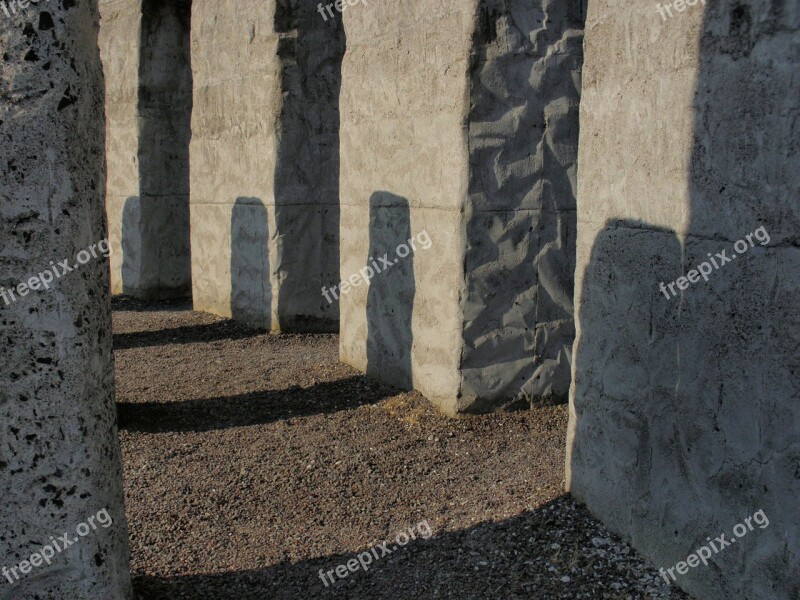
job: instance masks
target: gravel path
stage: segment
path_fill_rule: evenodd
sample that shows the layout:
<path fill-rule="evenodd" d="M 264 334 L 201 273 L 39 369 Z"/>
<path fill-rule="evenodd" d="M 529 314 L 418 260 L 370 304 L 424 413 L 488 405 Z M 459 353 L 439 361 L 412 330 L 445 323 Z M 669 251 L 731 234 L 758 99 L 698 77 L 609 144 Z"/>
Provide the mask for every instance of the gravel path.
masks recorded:
<path fill-rule="evenodd" d="M 133 570 L 137 592 L 142 599 L 230 599 L 521 598 L 689 598 L 660 580 L 656 572 L 562 493 L 566 407 L 542 407 L 535 410 L 452 420 L 439 415 L 418 393 L 404 393 L 373 383 L 337 361 L 336 335 L 267 335 L 179 304 L 145 304 L 123 297 L 114 300 L 114 319 L 117 392 Z M 359 553 L 369 570 L 347 571 Z M 415 540 L 397 537 L 416 525 Z"/>

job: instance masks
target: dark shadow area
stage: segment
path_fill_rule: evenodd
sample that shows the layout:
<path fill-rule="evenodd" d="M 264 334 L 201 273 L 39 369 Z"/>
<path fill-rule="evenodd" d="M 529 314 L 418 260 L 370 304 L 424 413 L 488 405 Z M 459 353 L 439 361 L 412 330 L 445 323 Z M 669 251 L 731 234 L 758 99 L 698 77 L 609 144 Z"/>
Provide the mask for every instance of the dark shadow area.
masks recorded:
<path fill-rule="evenodd" d="M 389 386 L 374 385 L 368 386 L 373 395 L 364 401 L 365 377 L 355 376 L 346 379 L 320 383 L 308 388 L 294 387 L 281 390 L 268 390 L 233 396 L 164 403 L 117 403 L 119 429 L 151 433 L 205 431 L 259 425 L 292 418 L 343 411 L 378 402 L 398 392 Z"/>
<path fill-rule="evenodd" d="M 639 498 L 651 475 L 664 496 L 680 497 L 682 492 L 674 486 L 682 479 L 672 458 L 652 451 L 656 447 L 663 449 L 681 446 L 678 415 L 687 413 L 687 399 L 676 396 L 675 388 L 679 378 L 678 335 L 689 322 L 682 321 L 680 298 L 666 299 L 659 289 L 659 282 L 671 283 L 681 275 L 682 248 L 674 231 L 636 221 L 612 220 L 596 236 L 584 276 L 579 314 L 581 335 L 574 357 L 576 368 L 574 407 L 578 417 L 571 459 L 573 490 L 579 498 L 590 497 L 593 511 L 614 523 L 627 522 L 631 509 L 629 503 L 618 500 Z"/>
<path fill-rule="evenodd" d="M 121 244 L 122 252 L 121 275 L 124 293 L 136 297 L 141 296 L 142 279 L 142 218 L 141 201 L 139 197 L 128 197 L 125 201 L 122 212 L 121 233 Z"/>
<path fill-rule="evenodd" d="M 133 296 L 121 295 L 112 296 L 111 302 L 112 311 L 145 312 L 159 312 L 192 311 L 192 304 L 190 299 L 182 298 L 157 301 L 143 301 Z"/>
<path fill-rule="evenodd" d="M 233 319 L 257 328 L 268 330 L 271 328 L 272 302 L 272 290 L 270 280 L 270 269 L 268 247 L 269 238 L 267 209 L 259 198 L 236 198 L 232 211 L 231 224 L 231 292 L 230 305 Z"/>
<path fill-rule="evenodd" d="M 189 203 L 189 149 L 193 83 L 190 52 L 191 0 L 143 0 L 139 51 L 138 92 L 139 141 L 138 156 L 140 197 L 137 206 L 123 209 L 123 252 L 123 292 L 147 300 L 191 297 L 191 273 Z"/>
<path fill-rule="evenodd" d="M 582 291 L 579 343 L 576 347 L 576 429 L 572 460 L 575 494 L 590 500 L 592 511 L 631 539 L 639 551 L 670 567 L 722 531 L 730 538 L 732 529 L 757 510 L 763 510 L 772 524 L 737 541 L 706 568 L 691 569 L 676 582 L 699 597 L 791 598 L 800 594 L 800 521 L 795 502 L 800 493 L 800 401 L 800 312 L 796 309 L 800 285 L 798 188 L 800 168 L 800 54 L 787 50 L 797 47 L 798 20 L 790 2 L 708 1 L 699 35 L 699 68 L 695 85 L 693 150 L 688 165 L 689 221 L 683 246 L 674 232 L 633 221 L 609 223 L 595 240 Z"/>
<path fill-rule="evenodd" d="M 276 251 L 272 266 L 280 283 L 275 300 L 278 323 L 274 330 L 303 332 L 338 332 L 339 304 L 326 302 L 321 293 L 322 287 L 331 288 L 339 283 L 339 230 L 340 224 L 339 191 L 339 146 L 341 69 L 346 43 L 344 28 L 339 14 L 333 19 L 324 20 L 317 11 L 316 3 L 278 0 L 275 15 L 275 29 L 279 36 L 278 53 L 282 63 L 281 84 L 283 106 L 280 119 L 274 183 L 275 203 Z"/>
<path fill-rule="evenodd" d="M 726 559 L 714 576 L 691 572 L 685 588 L 703 598 L 725 594 L 751 598 L 800 598 L 800 511 L 796 510 L 800 491 L 800 206 L 800 9 L 796 1 L 709 0 L 703 21 L 694 102 L 694 146 L 690 161 L 690 221 L 683 254 L 687 272 L 724 249 L 732 260 L 711 273 L 709 281 L 690 285 L 682 299 L 687 317 L 678 347 L 681 365 L 676 394 L 686 412 L 676 414 L 682 447 L 675 453 L 676 489 L 684 491 L 679 500 L 697 509 L 678 526 L 692 549 L 711 532 L 728 530 L 761 508 L 772 524 L 737 541 L 737 555 Z M 663 508 L 657 504 L 651 508 L 657 516 Z"/>
<path fill-rule="evenodd" d="M 231 320 L 226 320 L 202 325 L 192 325 L 152 331 L 141 331 L 130 333 L 114 333 L 113 338 L 114 350 L 120 350 L 176 344 L 206 343 L 215 341 L 243 339 L 263 335 L 263 331 L 257 330 Z"/>
<path fill-rule="evenodd" d="M 571 354 L 575 336 L 573 299 L 576 256 L 577 213 L 576 208 L 579 121 L 585 4 L 580 0 L 546 3 L 515 3 L 481 0 L 478 5 L 470 58 L 470 140 L 469 178 L 466 216 L 465 289 L 462 307 L 464 344 L 461 355 L 461 403 L 469 413 L 483 413 L 567 402 L 571 380 Z M 514 121 L 515 126 L 507 130 L 501 123 Z"/>
<path fill-rule="evenodd" d="M 408 248 L 408 241 L 412 237 L 408 199 L 386 192 L 374 192 L 370 198 L 369 253 L 367 267 L 372 273 L 367 298 L 367 375 L 404 389 L 413 389 L 411 353 L 413 344 L 412 317 L 416 292 L 414 270 L 414 256 L 413 251 L 404 257 L 399 257 L 398 250 L 402 245 Z M 385 266 L 380 259 L 388 260 L 391 266 Z"/>
<path fill-rule="evenodd" d="M 586 598 L 626 598 L 626 590 L 611 573 L 637 568 L 655 580 L 657 574 L 631 553 L 612 562 L 610 548 L 619 541 L 603 530 L 584 508 L 575 505 L 569 497 L 563 496 L 533 510 L 500 522 L 484 523 L 457 532 L 445 532 L 426 539 L 420 536 L 401 547 L 392 536 L 385 555 L 378 547 L 366 572 L 358 566 L 356 571 L 325 586 L 320 575 L 361 556 L 367 562 L 366 554 L 379 540 L 363 540 L 366 546 L 362 552 L 344 553 L 292 563 L 286 562 L 260 570 L 168 578 L 139 576 L 134 578 L 134 586 L 144 600 L 244 600 L 270 598 L 295 600 L 347 598 L 353 600 L 446 598 L 456 600 Z M 675 600 L 688 597 L 674 589 L 664 597 Z M 560 580 L 566 575 L 570 578 L 567 582 Z"/>

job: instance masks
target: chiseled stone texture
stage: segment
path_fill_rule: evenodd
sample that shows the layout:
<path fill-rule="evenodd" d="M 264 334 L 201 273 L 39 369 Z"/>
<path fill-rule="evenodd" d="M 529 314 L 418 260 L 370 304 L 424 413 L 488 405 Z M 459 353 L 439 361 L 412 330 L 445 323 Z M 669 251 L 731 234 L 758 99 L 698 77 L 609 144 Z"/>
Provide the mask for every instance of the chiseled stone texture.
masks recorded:
<path fill-rule="evenodd" d="M 800 514 L 796 508 L 800 490 L 800 317 L 796 306 L 800 285 L 800 148 L 799 11 L 795 2 L 707 0 L 663 21 L 654 6 L 611 0 L 589 2 L 581 116 L 576 312 L 577 324 L 568 440 L 567 483 L 572 494 L 658 566 L 671 567 L 723 532 L 731 540 L 734 526 L 761 509 L 771 521 L 767 528 L 751 531 L 676 582 L 698 599 L 745 598 L 753 600 L 800 597 Z M 669 300 L 659 289 L 721 251 L 734 254 L 733 244 L 763 226 L 771 239 L 765 246 L 759 243 Z"/>
<path fill-rule="evenodd" d="M 189 224 L 189 146 L 192 97 L 192 83 L 189 47 L 190 1 L 186 0 L 100 0 L 101 24 L 100 45 L 106 80 L 107 159 L 108 177 L 106 204 L 112 248 L 111 277 L 113 293 L 125 293 L 149 300 L 188 296 L 191 292 L 191 274 Z"/>
<path fill-rule="evenodd" d="M 121 467 L 115 419 L 108 262 L 95 258 L 50 284 L 50 290 L 31 291 L 8 306 L 0 300 L 0 362 L 4 379 L 0 391 L 0 487 L 4 493 L 0 505 L 0 565 L 14 567 L 66 531 L 75 538 L 75 527 L 105 507 L 115 523 L 107 528 L 99 527 L 11 586 L 5 578 L 0 583 L 0 598 L 119 600 L 131 598 Z M 96 0 L 69 2 L 55 1 L 30 7 L 0 29 L 0 137 L 0 287 L 10 289 L 63 258 L 75 265 L 76 253 L 105 238 L 103 79 L 97 41 L 98 13 Z"/>
<path fill-rule="evenodd" d="M 427 230 L 433 248 L 418 252 L 372 280 L 371 285 L 352 288 L 342 299 L 341 360 L 387 382 L 418 389 L 447 413 L 492 411 L 526 398 L 565 398 L 569 388 L 571 347 L 573 338 L 572 300 L 575 241 L 575 192 L 583 10 L 580 2 L 455 0 L 434 3 L 389 1 L 346 9 L 344 16 L 348 50 L 343 67 L 342 118 L 342 279 L 349 277 L 385 251 L 393 256 L 398 242 Z"/>
<path fill-rule="evenodd" d="M 571 348 L 574 340 L 573 289 L 575 257 L 578 126 L 584 12 L 582 0 L 558 0 L 522 1 L 486 0 L 480 3 L 473 43 L 469 124 L 469 191 L 467 202 L 466 296 L 463 303 L 462 402 L 469 402 L 471 411 L 489 410 L 519 397 L 566 402 L 571 378 Z"/>
<path fill-rule="evenodd" d="M 341 61 L 345 42 L 340 22 L 323 20 L 312 0 L 195 0 L 192 9 L 192 59 L 194 79 L 191 154 L 191 215 L 193 296 L 194 308 L 242 320 L 252 325 L 273 330 L 337 330 L 339 306 L 326 302 L 320 290 L 337 284 L 339 276 L 339 122 L 338 103 Z"/>

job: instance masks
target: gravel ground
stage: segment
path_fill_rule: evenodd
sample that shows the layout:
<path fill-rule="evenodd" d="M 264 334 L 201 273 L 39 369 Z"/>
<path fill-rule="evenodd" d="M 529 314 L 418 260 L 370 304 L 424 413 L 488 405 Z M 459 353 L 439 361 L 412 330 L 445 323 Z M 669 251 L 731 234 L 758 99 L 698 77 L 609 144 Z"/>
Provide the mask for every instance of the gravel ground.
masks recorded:
<path fill-rule="evenodd" d="M 176 303 L 146 304 L 127 298 L 114 299 L 114 329 L 119 419 L 135 587 L 141 600 L 228 599 L 525 598 L 672 599 L 689 597 L 666 585 L 655 570 L 562 493 L 566 407 L 542 407 L 527 411 L 459 419 L 441 417 L 418 393 L 404 393 L 372 382 L 337 361 L 338 339 L 336 335 L 268 335 Z M 367 553 L 373 563 L 340 579 L 334 569 Z M 415 540 L 397 537 L 416 526 Z M 333 575 L 323 583 L 319 570 Z"/>

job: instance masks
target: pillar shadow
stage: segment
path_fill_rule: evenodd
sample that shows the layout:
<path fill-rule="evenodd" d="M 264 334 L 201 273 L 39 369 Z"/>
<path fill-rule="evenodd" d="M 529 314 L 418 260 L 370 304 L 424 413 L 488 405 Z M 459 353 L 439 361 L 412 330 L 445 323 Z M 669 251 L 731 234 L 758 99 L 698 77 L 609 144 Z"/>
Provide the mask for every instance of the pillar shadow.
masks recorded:
<path fill-rule="evenodd" d="M 272 293 L 268 247 L 269 238 L 267 209 L 259 198 L 238 197 L 235 202 L 232 210 L 231 227 L 231 292 L 230 305 L 233 319 L 254 327 L 267 330 L 271 329 L 272 301 Z"/>
<path fill-rule="evenodd" d="M 682 473 L 684 498 L 693 509 L 679 529 L 693 549 L 711 532 L 727 531 L 757 510 L 764 510 L 772 524 L 737 541 L 733 555 L 725 557 L 711 576 L 689 572 L 686 589 L 700 597 L 729 593 L 751 598 L 800 597 L 800 518 L 796 503 L 800 493 L 800 339 L 800 201 L 800 15 L 797 1 L 708 0 L 700 33 L 699 66 L 694 98 L 694 143 L 689 165 L 690 221 L 683 255 L 687 271 L 724 249 L 733 260 L 712 273 L 709 281 L 691 285 L 682 295 L 689 323 L 678 343 L 682 363 L 677 390 L 690 417 L 680 420 L 681 453 L 688 467 Z"/>
<path fill-rule="evenodd" d="M 709 0 L 688 10 L 704 10 L 699 36 L 699 66 L 694 93 L 694 136 L 688 171 L 689 220 L 683 246 L 673 232 L 630 221 L 610 222 L 596 238 L 581 290 L 579 340 L 575 347 L 574 434 L 569 465 L 577 482 L 571 486 L 610 526 L 630 538 L 637 549 L 667 567 L 681 561 L 721 531 L 729 537 L 737 523 L 761 508 L 772 522 L 768 528 L 751 533 L 698 569 L 691 569 L 675 583 L 699 597 L 790 598 L 800 594 L 800 521 L 795 502 L 800 493 L 800 379 L 798 296 L 800 289 L 797 200 L 800 162 L 799 54 L 785 51 L 792 34 L 797 39 L 797 15 L 790 2 L 755 3 L 742 0 Z M 691 282 L 670 299 L 657 286 L 687 276 L 705 262 L 709 278 Z M 723 263 L 717 254 L 724 251 L 731 261 Z"/>
<path fill-rule="evenodd" d="M 323 286 L 329 289 L 339 283 L 339 226 L 340 222 L 339 193 L 339 145 L 341 69 L 346 43 L 344 28 L 339 15 L 325 21 L 317 11 L 317 3 L 277 0 L 274 28 L 279 35 L 278 53 L 282 61 L 281 84 L 283 100 L 274 179 L 275 205 L 276 251 L 273 268 L 281 284 L 276 291 L 275 310 L 280 331 L 338 332 L 339 304 L 325 302 L 320 292 Z"/>
<path fill-rule="evenodd" d="M 264 334 L 234 320 L 225 320 L 207 324 L 189 325 L 166 329 L 125 333 L 113 333 L 114 351 L 169 345 L 176 345 L 200 343 L 207 343 L 224 340 L 228 341 L 251 338 Z M 185 309 L 191 310 L 191 306 Z M 150 309 L 154 311 L 159 309 Z"/>
<path fill-rule="evenodd" d="M 131 286 L 130 293 L 144 299 L 187 298 L 191 296 L 191 271 L 189 209 L 189 151 L 193 80 L 190 52 L 191 0 L 143 0 L 139 53 L 138 92 L 139 142 L 138 155 L 140 195 L 138 229 L 134 234 L 139 240 L 138 286 Z M 123 226 L 123 237 L 128 235 Z"/>
<path fill-rule="evenodd" d="M 141 202 L 139 196 L 126 198 L 123 206 L 121 228 L 121 242 L 122 254 L 121 273 L 123 293 L 137 297 L 141 295 L 140 290 L 142 286 L 141 280 L 142 246 L 141 215 Z"/>
<path fill-rule="evenodd" d="M 660 490 L 664 497 L 681 498 L 681 471 L 686 466 L 676 459 L 672 450 L 681 446 L 681 421 L 690 409 L 686 400 L 675 393 L 680 371 L 677 340 L 687 325 L 680 298 L 667 299 L 659 289 L 659 282 L 671 283 L 682 274 L 682 248 L 675 231 L 632 220 L 610 220 L 597 235 L 583 277 L 578 315 L 580 335 L 575 348 L 575 375 L 573 384 L 574 438 L 569 446 L 569 489 L 581 500 L 588 500 L 592 511 L 613 527 L 630 521 L 631 503 L 652 486 Z"/>
<path fill-rule="evenodd" d="M 379 540 L 364 539 L 362 552 L 345 552 L 293 562 L 286 560 L 263 569 L 173 577 L 141 576 L 134 578 L 134 585 L 143 600 L 185 600 L 202 598 L 248 600 L 278 597 L 282 600 L 341 599 L 354 600 L 456 598 L 465 600 L 527 598 L 532 599 L 633 597 L 617 577 L 603 577 L 595 574 L 618 569 L 626 574 L 634 566 L 641 577 L 657 578 L 655 572 L 632 553 L 619 557 L 609 550 L 620 543 L 584 510 L 563 496 L 522 514 L 496 522 L 485 522 L 457 531 L 435 532 L 435 519 L 429 516 L 432 536 L 422 523 L 423 535 L 400 547 L 388 533 L 388 555 L 378 548 L 366 572 L 358 565 L 356 571 L 325 585 L 320 575 L 361 556 L 367 562 L 365 553 Z M 677 589 L 667 591 L 662 584 L 658 597 L 673 600 L 689 598 Z M 610 545 L 597 548 L 593 542 L 598 540 Z M 567 582 L 561 579 L 567 572 L 573 575 Z M 580 573 L 593 574 L 575 577 L 573 570 Z M 416 525 L 420 520 L 412 519 L 408 526 Z M 656 591 L 660 584 L 654 583 L 649 588 Z"/>
<path fill-rule="evenodd" d="M 367 266 L 374 271 L 367 294 L 367 375 L 403 389 L 413 389 L 413 379 L 411 355 L 413 344 L 412 320 L 414 301 L 416 295 L 413 251 L 404 257 L 399 256 L 398 248 L 407 247 L 411 236 L 410 212 L 408 199 L 386 192 L 374 192 L 370 198 L 369 251 Z M 385 266 L 380 258 L 387 260 L 392 266 Z"/>
<path fill-rule="evenodd" d="M 319 383 L 308 388 L 295 386 L 282 390 L 264 390 L 238 395 L 171 402 L 117 403 L 119 429 L 149 433 L 200 432 L 266 424 L 282 420 L 336 412 L 353 409 L 366 404 L 373 404 L 398 392 L 388 386 L 371 384 L 366 387 L 364 376 L 355 376 L 344 379 Z"/>

